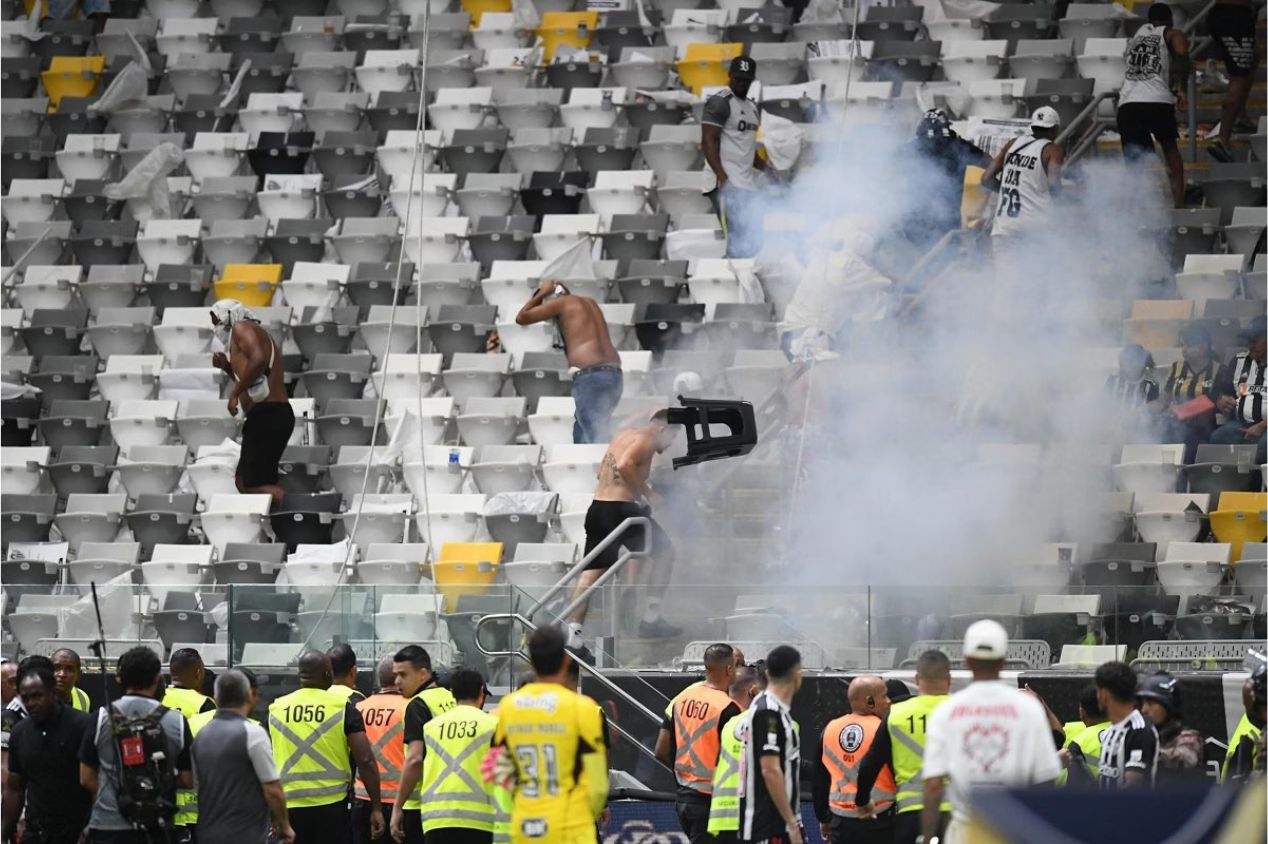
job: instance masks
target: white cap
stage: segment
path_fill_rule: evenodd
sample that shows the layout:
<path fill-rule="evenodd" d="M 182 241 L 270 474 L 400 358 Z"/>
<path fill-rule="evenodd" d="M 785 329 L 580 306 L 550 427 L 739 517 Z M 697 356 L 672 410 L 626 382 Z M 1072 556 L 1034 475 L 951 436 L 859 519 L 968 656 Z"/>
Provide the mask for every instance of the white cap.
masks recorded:
<path fill-rule="evenodd" d="M 1030 123 L 1032 128 L 1040 128 L 1044 129 L 1055 128 L 1060 125 L 1060 118 L 1056 110 L 1049 106 L 1043 106 L 1036 110 L 1032 115 Z"/>
<path fill-rule="evenodd" d="M 984 619 L 973 623 L 966 631 L 963 646 L 963 657 L 990 660 L 1000 660 L 1006 658 L 1008 646 L 1008 636 L 1002 625 L 992 619 Z"/>

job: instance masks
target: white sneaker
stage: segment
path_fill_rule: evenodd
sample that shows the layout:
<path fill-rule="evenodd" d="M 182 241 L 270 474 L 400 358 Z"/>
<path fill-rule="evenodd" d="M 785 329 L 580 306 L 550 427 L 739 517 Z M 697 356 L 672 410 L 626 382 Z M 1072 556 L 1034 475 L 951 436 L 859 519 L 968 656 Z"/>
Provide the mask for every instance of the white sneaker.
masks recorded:
<path fill-rule="evenodd" d="M 575 649 L 582 647 L 582 626 L 580 623 L 568 622 L 568 634 L 567 647 Z"/>

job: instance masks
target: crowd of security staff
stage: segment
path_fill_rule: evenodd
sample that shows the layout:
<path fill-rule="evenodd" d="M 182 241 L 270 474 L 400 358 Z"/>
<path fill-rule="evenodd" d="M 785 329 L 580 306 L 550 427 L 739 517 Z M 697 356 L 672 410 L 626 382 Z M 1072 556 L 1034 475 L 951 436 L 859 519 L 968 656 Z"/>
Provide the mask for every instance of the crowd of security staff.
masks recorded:
<path fill-rule="evenodd" d="M 93 713 L 81 684 L 81 658 L 70 649 L 0 665 L 4 704 L 3 844 L 251 844 L 335 844 L 495 844 L 592 844 L 607 816 L 609 730 L 602 706 L 579 691 L 579 672 L 562 629 L 541 627 L 527 641 L 532 678 L 486 713 L 489 693 L 479 672 L 458 669 L 439 682 L 426 649 L 412 644 L 377 663 L 371 696 L 358 691 L 357 656 L 346 644 L 298 655 L 298 689 L 263 706 L 255 676 L 245 668 L 220 671 L 212 683 L 197 649 L 173 650 L 165 670 L 155 652 L 138 646 L 119 657 L 115 678 L 123 696 Z M 952 695 L 951 663 L 939 650 L 917 658 L 914 695 L 903 681 L 870 675 L 852 677 L 842 692 L 841 713 L 805 743 L 791 710 L 802 676 L 799 652 L 784 644 L 750 665 L 736 647 L 720 642 L 705 649 L 705 676 L 671 699 L 654 752 L 675 772 L 678 816 L 688 841 L 799 844 L 808 838 L 802 823 L 802 779 L 808 770 L 818 837 L 834 844 L 925 844 L 968 841 L 975 789 L 1055 783 L 1064 787 L 1147 788 L 1172 778 L 1201 776 L 1194 754 L 1203 737 L 1185 723 L 1179 684 L 1164 671 L 1140 677 L 1121 661 L 1102 664 L 1079 703 L 1078 720 L 1063 724 L 1034 692 L 1001 679 L 1009 638 L 998 623 L 981 620 L 967 630 L 962 651 L 973 682 Z M 1266 670 L 1261 658 L 1242 689 L 1245 711 L 1229 743 L 1220 779 L 1237 784 L 1265 770 Z"/>

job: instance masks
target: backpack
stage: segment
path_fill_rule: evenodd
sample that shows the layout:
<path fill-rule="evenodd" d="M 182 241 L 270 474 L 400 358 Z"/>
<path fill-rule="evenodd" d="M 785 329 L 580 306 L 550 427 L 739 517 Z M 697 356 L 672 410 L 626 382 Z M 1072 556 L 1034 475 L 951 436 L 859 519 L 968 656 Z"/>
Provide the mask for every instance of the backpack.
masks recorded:
<path fill-rule="evenodd" d="M 161 704 L 145 716 L 127 716 L 111 704 L 109 711 L 112 731 L 118 762 L 117 803 L 120 814 L 137 828 L 151 831 L 171 827 L 176 810 L 177 777 L 174 758 L 168 750 L 168 737 L 162 726 L 162 718 L 170 710 Z"/>

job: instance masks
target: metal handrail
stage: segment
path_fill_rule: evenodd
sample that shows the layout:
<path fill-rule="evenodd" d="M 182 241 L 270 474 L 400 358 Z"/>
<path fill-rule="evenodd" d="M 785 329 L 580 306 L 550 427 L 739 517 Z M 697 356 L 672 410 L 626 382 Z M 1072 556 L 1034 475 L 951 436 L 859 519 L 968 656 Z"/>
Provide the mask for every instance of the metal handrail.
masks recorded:
<path fill-rule="evenodd" d="M 1094 118 L 1101 102 L 1107 99 L 1118 99 L 1118 91 L 1103 92 L 1095 96 L 1092 101 L 1085 106 L 1069 125 L 1059 133 L 1054 142 L 1058 144 L 1063 144 L 1069 140 L 1076 130 L 1082 128 L 1081 124 L 1090 117 Z"/>
<path fill-rule="evenodd" d="M 1197 96 L 1196 75 L 1192 66 L 1198 54 L 1213 44 L 1215 40 L 1208 35 L 1195 44 L 1190 45 L 1188 58 L 1191 66 L 1186 85 L 1188 140 L 1189 158 L 1190 162 L 1196 162 L 1198 141 L 1197 136 L 1197 115 L 1196 100 Z M 1192 35 L 1198 24 L 1208 16 L 1218 0 L 1212 0 L 1180 29 L 1187 36 Z"/>
<path fill-rule="evenodd" d="M 639 713 L 658 725 L 663 721 L 662 717 L 648 708 L 616 683 L 604 675 L 598 668 L 578 656 L 576 650 L 568 649 L 569 655 L 578 666 L 593 677 L 611 693 L 633 707 Z M 528 656 L 521 650 L 494 651 L 485 648 L 480 637 L 480 631 L 485 623 L 505 620 L 518 623 L 532 631 L 538 630 L 537 625 L 520 613 L 510 612 L 485 615 L 476 621 L 473 631 L 475 646 L 487 657 L 519 657 L 528 662 Z M 609 720 L 609 726 L 613 728 L 643 754 L 672 773 L 672 770 L 656 757 L 654 751 L 618 724 Z"/>
<path fill-rule="evenodd" d="M 639 516 L 626 518 L 594 548 L 586 554 L 553 585 L 540 596 L 527 612 L 528 617 L 532 617 L 544 606 L 565 588 L 570 581 L 590 563 L 620 538 L 630 527 L 639 526 L 644 527 L 644 545 L 640 551 L 634 552 L 624 549 L 618 558 L 599 581 L 603 581 L 609 573 L 620 569 L 631 556 L 645 556 L 651 553 L 652 534 L 649 517 Z M 569 611 L 582 598 L 588 598 L 598 584 L 597 581 L 568 607 Z M 565 611 L 561 616 L 566 617 Z"/>

